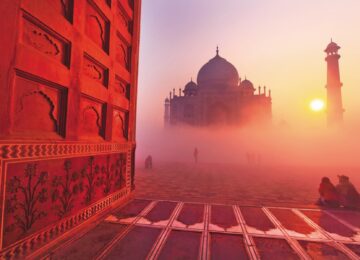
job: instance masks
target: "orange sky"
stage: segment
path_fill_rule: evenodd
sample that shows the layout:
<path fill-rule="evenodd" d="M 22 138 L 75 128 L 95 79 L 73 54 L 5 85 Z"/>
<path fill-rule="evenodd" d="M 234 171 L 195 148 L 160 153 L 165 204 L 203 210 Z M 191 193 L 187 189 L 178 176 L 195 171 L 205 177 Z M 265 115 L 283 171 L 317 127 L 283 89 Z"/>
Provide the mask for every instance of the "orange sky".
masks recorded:
<path fill-rule="evenodd" d="M 345 119 L 348 124 L 355 123 L 360 115 L 360 72 L 360 35 L 358 30 L 360 23 L 360 1 L 356 0 L 306 0 L 300 1 L 274 0 L 144 0 L 142 7 L 138 110 L 138 132 L 145 131 L 149 127 L 163 125 L 163 99 L 172 88 L 182 88 L 193 76 L 195 80 L 200 67 L 214 56 L 216 45 L 220 47 L 220 55 L 235 65 L 241 77 L 247 76 L 255 85 L 265 85 L 272 90 L 274 124 L 283 119 L 292 125 L 313 126 L 325 126 L 325 113 L 316 114 L 309 112 L 308 103 L 314 97 L 326 98 L 326 65 L 324 59 L 325 55 L 323 51 L 331 38 L 341 46 L 340 70 L 343 86 L 343 102 L 346 110 Z"/>

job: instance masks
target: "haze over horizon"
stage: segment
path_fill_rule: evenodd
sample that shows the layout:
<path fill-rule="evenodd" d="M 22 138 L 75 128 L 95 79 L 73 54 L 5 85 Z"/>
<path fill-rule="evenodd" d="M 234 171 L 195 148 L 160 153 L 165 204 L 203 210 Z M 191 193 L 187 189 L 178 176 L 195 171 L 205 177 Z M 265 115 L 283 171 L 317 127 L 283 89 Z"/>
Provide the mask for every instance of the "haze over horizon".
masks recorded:
<path fill-rule="evenodd" d="M 360 56 L 360 36 L 354 28 L 360 21 L 360 2 L 355 0 L 331 1 L 326 0 L 293 2 L 282 0 L 247 0 L 243 1 L 229 0 L 199 0 L 195 1 L 185 0 L 153 0 L 143 1 L 141 30 L 137 126 L 138 146 L 150 152 L 154 147 L 157 140 L 167 142 L 161 130 L 163 126 L 164 99 L 174 87 L 177 93 L 192 77 L 195 82 L 199 70 L 207 61 L 214 57 L 216 46 L 220 48 L 220 55 L 233 64 L 237 69 L 241 78 L 251 80 L 256 88 L 259 84 L 272 90 L 272 106 L 274 127 L 284 120 L 289 124 L 293 131 L 284 142 L 286 147 L 291 146 L 290 140 L 296 139 L 296 134 L 303 134 L 300 139 L 315 146 L 324 146 L 334 135 L 321 133 L 326 127 L 326 115 L 324 111 L 316 113 L 309 110 L 309 102 L 316 97 L 326 100 L 326 66 L 324 50 L 331 39 L 341 46 L 340 72 L 343 85 L 342 92 L 345 111 L 344 116 L 348 134 L 340 137 L 335 146 L 341 146 L 346 153 L 346 144 L 351 142 L 354 129 L 359 129 L 360 104 L 357 100 L 360 94 L 360 74 L 358 73 Z M 354 145 L 351 151 L 357 150 L 354 155 L 359 152 Z M 279 134 L 274 133 L 272 138 L 278 138 Z M 236 137 L 236 131 L 229 136 Z M 201 132 L 197 136 L 204 136 Z M 187 139 L 193 140 L 195 136 Z M 176 138 L 175 134 L 170 139 Z"/>

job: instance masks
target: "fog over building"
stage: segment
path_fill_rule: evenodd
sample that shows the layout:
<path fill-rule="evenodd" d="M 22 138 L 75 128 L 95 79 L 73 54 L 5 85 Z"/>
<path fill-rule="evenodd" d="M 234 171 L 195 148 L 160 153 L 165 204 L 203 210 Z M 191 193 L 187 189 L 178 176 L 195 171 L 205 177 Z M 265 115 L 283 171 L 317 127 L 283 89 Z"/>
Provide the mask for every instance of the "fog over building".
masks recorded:
<path fill-rule="evenodd" d="M 219 55 L 219 49 L 217 48 L 215 57 L 209 60 L 199 71 L 197 77 L 197 83 L 192 80 L 186 84 L 183 90 L 173 90 L 165 100 L 165 111 L 164 118 L 166 126 L 184 124 L 195 126 L 226 125 L 242 126 L 254 123 L 260 123 L 267 124 L 271 122 L 272 112 L 272 107 L 271 90 L 267 91 L 265 86 L 256 89 L 251 81 L 247 79 L 241 80 L 238 72 L 235 66 Z"/>

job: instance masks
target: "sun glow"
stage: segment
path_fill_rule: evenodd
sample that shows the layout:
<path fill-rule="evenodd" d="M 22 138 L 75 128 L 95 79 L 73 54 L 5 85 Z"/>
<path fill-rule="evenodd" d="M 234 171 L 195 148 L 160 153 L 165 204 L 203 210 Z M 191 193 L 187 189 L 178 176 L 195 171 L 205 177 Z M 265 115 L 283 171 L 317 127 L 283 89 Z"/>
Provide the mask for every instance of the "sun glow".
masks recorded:
<path fill-rule="evenodd" d="M 321 111 L 324 109 L 325 105 L 324 101 L 320 99 L 315 99 L 310 102 L 310 106 L 311 110 L 316 112 Z"/>

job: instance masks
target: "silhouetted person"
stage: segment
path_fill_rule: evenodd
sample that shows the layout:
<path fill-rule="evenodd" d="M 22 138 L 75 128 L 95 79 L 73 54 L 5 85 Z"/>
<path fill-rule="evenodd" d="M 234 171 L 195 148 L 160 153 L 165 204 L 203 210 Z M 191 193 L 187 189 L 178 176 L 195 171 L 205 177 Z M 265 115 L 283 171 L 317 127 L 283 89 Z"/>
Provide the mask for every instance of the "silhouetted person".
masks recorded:
<path fill-rule="evenodd" d="M 349 180 L 349 177 L 344 175 L 340 175 L 342 176 L 338 176 L 339 180 L 339 182 L 336 187 L 336 189 L 340 197 L 340 202 L 344 207 L 351 208 L 356 208 L 360 207 L 360 196 L 358 192 L 354 186 Z"/>
<path fill-rule="evenodd" d="M 150 154 L 145 160 L 145 169 L 152 169 L 152 165 L 153 167 L 152 162 L 152 157 Z"/>
<path fill-rule="evenodd" d="M 193 152 L 195 163 L 199 162 L 198 161 L 198 153 L 199 153 L 197 148 L 195 148 L 194 150 L 194 154 Z"/>
<path fill-rule="evenodd" d="M 323 177 L 319 186 L 319 190 L 320 197 L 317 203 L 317 205 L 323 206 L 334 207 L 339 207 L 340 203 L 339 200 L 339 196 L 335 187 L 331 182 L 329 178 L 327 177 Z"/>

